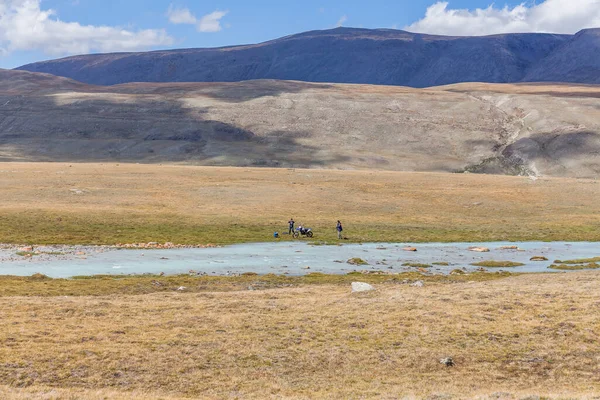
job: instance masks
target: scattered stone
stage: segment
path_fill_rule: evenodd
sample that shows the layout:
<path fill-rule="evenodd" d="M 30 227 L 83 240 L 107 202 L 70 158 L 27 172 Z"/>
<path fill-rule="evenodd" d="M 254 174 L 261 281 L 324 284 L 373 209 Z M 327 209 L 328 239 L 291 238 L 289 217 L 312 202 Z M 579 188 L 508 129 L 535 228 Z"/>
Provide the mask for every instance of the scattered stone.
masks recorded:
<path fill-rule="evenodd" d="M 347 263 L 351 265 L 368 265 L 368 263 L 364 260 L 360 258 L 355 257 L 348 260 Z"/>
<path fill-rule="evenodd" d="M 367 283 L 361 282 L 352 282 L 351 287 L 352 287 L 352 291 L 353 293 L 362 292 L 374 291 L 375 289 L 373 286 Z"/>
<path fill-rule="evenodd" d="M 127 244 L 119 243 L 114 246 L 115 248 L 132 249 L 180 249 L 203 248 L 216 248 L 220 247 L 213 244 L 182 245 L 177 245 L 171 242 L 167 242 L 163 244 L 156 242 L 150 242 L 146 243 L 129 243 Z"/>
<path fill-rule="evenodd" d="M 531 258 L 530 261 L 548 261 L 548 258 L 547 258 L 543 256 L 535 256 Z"/>
<path fill-rule="evenodd" d="M 451 357 L 445 357 L 440 360 L 440 364 L 442 364 L 446 366 L 447 367 L 452 367 L 456 365 Z"/>
<path fill-rule="evenodd" d="M 422 287 L 424 286 L 424 282 L 420 280 L 419 280 L 415 282 L 410 285 L 410 286 L 415 287 Z"/>
<path fill-rule="evenodd" d="M 413 247 L 406 247 L 401 250 L 411 252 L 416 252 L 417 250 L 417 248 Z"/>
<path fill-rule="evenodd" d="M 474 252 L 490 252 L 490 249 L 485 247 L 471 247 L 467 250 Z"/>
<path fill-rule="evenodd" d="M 368 275 L 390 275 L 390 272 L 383 271 L 379 270 L 374 270 L 363 270 L 358 272 L 358 273 Z"/>

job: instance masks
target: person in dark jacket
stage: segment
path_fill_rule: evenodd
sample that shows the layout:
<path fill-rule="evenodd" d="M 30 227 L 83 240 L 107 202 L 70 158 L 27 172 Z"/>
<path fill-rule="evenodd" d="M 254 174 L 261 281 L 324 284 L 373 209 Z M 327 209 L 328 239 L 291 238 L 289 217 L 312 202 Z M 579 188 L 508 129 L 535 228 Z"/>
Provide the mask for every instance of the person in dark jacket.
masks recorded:
<path fill-rule="evenodd" d="M 342 239 L 342 234 L 343 228 L 341 223 L 338 219 L 336 228 L 338 235 L 338 239 Z"/>
<path fill-rule="evenodd" d="M 291 235 L 294 233 L 294 229 L 295 221 L 294 222 L 293 218 L 289 218 L 291 219 L 288 222 L 289 227 L 289 231 L 288 234 Z"/>

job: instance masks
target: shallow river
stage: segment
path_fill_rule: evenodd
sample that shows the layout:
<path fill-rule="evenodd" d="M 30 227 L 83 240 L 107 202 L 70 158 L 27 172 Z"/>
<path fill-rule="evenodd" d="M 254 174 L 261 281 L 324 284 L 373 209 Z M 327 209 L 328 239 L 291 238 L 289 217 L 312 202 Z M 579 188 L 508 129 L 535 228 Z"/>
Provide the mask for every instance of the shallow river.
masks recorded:
<path fill-rule="evenodd" d="M 225 275 L 247 272 L 299 275 L 314 272 L 342 274 L 357 270 L 380 270 L 392 272 L 414 271 L 414 267 L 402 267 L 403 263 L 423 263 L 448 262 L 450 266 L 435 266 L 428 270 L 433 273 L 448 273 L 455 268 L 463 268 L 469 271 L 477 270 L 471 263 L 487 260 L 522 262 L 526 266 L 503 269 L 518 272 L 557 272 L 547 268 L 556 259 L 590 258 L 600 256 L 600 243 L 578 242 L 569 243 L 563 242 L 485 243 L 481 244 L 463 243 L 437 243 L 417 244 L 417 252 L 403 251 L 404 244 L 346 244 L 339 246 L 316 246 L 300 242 L 280 242 L 237 245 L 219 248 L 198 249 L 146 250 L 122 250 L 103 247 L 86 247 L 68 248 L 65 255 L 45 255 L 26 258 L 15 255 L 16 249 L 10 248 L 0 249 L 0 275 L 16 275 L 27 276 L 38 272 L 56 278 L 80 275 L 161 273 L 170 274 L 187 273 L 191 270 L 212 275 Z M 355 257 L 368 261 L 369 265 L 355 266 L 347 264 L 347 260 Z M 469 247 L 479 245 L 490 248 L 489 253 L 477 253 L 469 251 Z M 538 262 L 529 261 L 532 256 L 545 256 L 550 261 Z M 36 250 L 49 252 L 66 249 L 36 247 Z M 518 246 L 520 250 L 501 250 L 501 246 Z"/>

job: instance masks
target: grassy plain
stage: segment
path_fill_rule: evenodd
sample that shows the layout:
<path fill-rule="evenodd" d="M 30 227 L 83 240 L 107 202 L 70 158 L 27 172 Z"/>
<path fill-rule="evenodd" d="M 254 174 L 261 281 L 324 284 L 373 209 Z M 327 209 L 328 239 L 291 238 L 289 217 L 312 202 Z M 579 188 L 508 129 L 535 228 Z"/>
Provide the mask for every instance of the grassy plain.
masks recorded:
<path fill-rule="evenodd" d="M 294 282 L 292 287 L 269 285 L 250 290 L 238 288 L 263 279 L 258 277 L 224 278 L 212 290 L 205 287 L 207 278 L 140 278 L 139 285 L 152 287 L 150 279 L 165 283 L 167 290 L 128 295 L 118 291 L 108 291 L 91 296 L 77 290 L 81 282 L 101 287 L 111 284 L 104 279 L 60 280 L 21 278 L 34 287 L 61 284 L 50 297 L 10 295 L 5 287 L 25 285 L 1 279 L 0 316 L 0 394 L 3 399 L 79 399 L 272 398 L 337 398 L 518 399 L 551 398 L 561 399 L 592 398 L 600 392 L 600 377 L 598 373 L 600 321 L 597 317 L 600 306 L 597 295 L 600 274 L 592 272 L 532 275 L 478 274 L 425 280 L 425 287 L 412 287 L 400 279 L 377 276 L 349 277 L 374 283 L 377 291 L 351 295 L 348 279 Z M 452 357 L 456 367 L 447 368 L 439 362 L 443 357 Z M 178 284 L 187 284 L 189 291 L 175 291 Z M 15 294 L 27 294 L 25 288 Z"/>
<path fill-rule="evenodd" d="M 536 181 L 521 177 L 464 174 L 363 171 L 305 170 L 117 164 L 3 163 L 0 168 L 0 243 L 108 244 L 157 241 L 184 244 L 222 244 L 271 240 L 274 231 L 287 232 L 286 222 L 291 217 L 316 231 L 315 241 L 336 242 L 335 222 L 339 218 L 344 224 L 344 232 L 350 241 L 383 241 L 406 242 L 436 241 L 553 240 L 600 240 L 600 182 L 594 180 L 555 178 L 543 178 Z"/>

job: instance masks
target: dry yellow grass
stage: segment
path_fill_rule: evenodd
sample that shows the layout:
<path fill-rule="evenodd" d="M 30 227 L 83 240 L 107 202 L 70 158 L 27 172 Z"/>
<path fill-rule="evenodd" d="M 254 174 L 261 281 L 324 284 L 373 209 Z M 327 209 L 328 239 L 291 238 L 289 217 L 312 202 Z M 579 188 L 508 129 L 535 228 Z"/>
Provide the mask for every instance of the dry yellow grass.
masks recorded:
<path fill-rule="evenodd" d="M 158 293 L 135 296 L 73 297 L 0 297 L 0 379 L 2 399 L 48 398 L 81 399 L 112 398 L 139 399 L 181 397 L 206 398 L 384 398 L 519 398 L 534 394 L 554 398 L 591 398 L 600 392 L 598 335 L 600 331 L 598 288 L 600 275 L 592 272 L 564 274 L 524 275 L 486 282 L 428 283 L 421 288 L 400 284 L 378 284 L 376 293 L 351 294 L 348 285 L 332 285 L 252 291 L 200 293 Z M 450 355 L 457 365 L 448 369 L 438 361 Z M 48 395 L 49 388 L 58 388 L 56 398 Z"/>
<path fill-rule="evenodd" d="M 2 163 L 0 169 L 0 242 L 114 244 L 118 242 L 169 241 L 188 244 L 263 241 L 272 238 L 273 231 L 287 231 L 286 221 L 291 217 L 316 230 L 316 240 L 336 241 L 335 223 L 338 218 L 344 223 L 345 233 L 351 241 L 479 241 L 502 240 L 600 240 L 600 182 L 594 180 L 550 178 L 533 181 L 523 177 L 432 173 L 406 173 L 400 172 L 219 168 L 164 165 L 23 163 Z"/>

